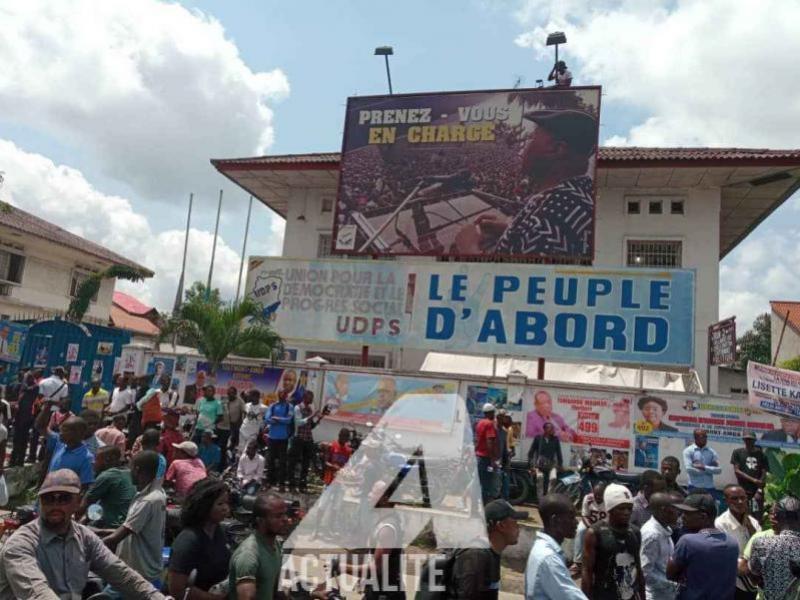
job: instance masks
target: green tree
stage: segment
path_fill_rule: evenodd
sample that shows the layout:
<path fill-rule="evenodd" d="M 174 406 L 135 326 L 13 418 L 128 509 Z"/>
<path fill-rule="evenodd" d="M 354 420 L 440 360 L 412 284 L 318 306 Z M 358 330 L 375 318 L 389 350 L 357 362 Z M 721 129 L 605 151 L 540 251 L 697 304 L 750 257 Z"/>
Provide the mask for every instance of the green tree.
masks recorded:
<path fill-rule="evenodd" d="M 74 297 L 71 301 L 66 314 L 66 319 L 76 322 L 81 322 L 90 305 L 92 298 L 97 294 L 104 279 L 124 279 L 130 281 L 140 281 L 152 274 L 139 269 L 123 265 L 115 265 L 93 274 L 80 284 L 77 289 Z"/>
<path fill-rule="evenodd" d="M 796 356 L 792 358 L 781 362 L 779 365 L 782 368 L 795 371 L 800 371 L 800 356 Z"/>
<path fill-rule="evenodd" d="M 197 301 L 207 302 L 218 307 L 221 307 L 223 303 L 221 299 L 220 290 L 217 288 L 212 288 L 209 294 L 207 295 L 207 286 L 202 281 L 195 281 L 189 288 L 184 291 L 184 302 L 188 304 Z"/>
<path fill-rule="evenodd" d="M 751 360 L 764 364 L 771 364 L 771 323 L 769 313 L 765 313 L 758 316 L 754 321 L 751 329 L 747 331 L 737 340 L 738 350 L 738 362 L 741 367 L 746 369 L 748 362 Z"/>
<path fill-rule="evenodd" d="M 196 297 L 181 307 L 180 314 L 169 319 L 161 331 L 160 342 L 177 335 L 183 343 L 195 347 L 205 356 L 212 374 L 216 372 L 230 354 L 255 358 L 272 358 L 276 352 L 283 352 L 283 341 L 270 327 L 267 320 L 262 316 L 260 307 L 249 299 L 233 304 L 208 302 Z"/>

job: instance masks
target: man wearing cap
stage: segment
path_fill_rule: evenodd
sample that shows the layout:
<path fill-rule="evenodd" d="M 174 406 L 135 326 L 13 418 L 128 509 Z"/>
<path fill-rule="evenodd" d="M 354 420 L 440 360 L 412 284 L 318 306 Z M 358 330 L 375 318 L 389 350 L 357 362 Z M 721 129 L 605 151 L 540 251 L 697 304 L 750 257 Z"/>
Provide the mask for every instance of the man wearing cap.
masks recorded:
<path fill-rule="evenodd" d="M 609 484 L 604 490 L 604 502 L 607 513 L 607 522 L 600 522 L 592 526 L 585 534 L 581 586 L 584 593 L 593 600 L 625 600 L 645 598 L 645 588 L 640 561 L 641 538 L 639 530 L 630 524 L 633 505 L 633 496 L 627 488 L 618 484 Z"/>
<path fill-rule="evenodd" d="M 742 437 L 745 447 L 734 450 L 731 456 L 731 461 L 738 483 L 746 493 L 749 501 L 756 497 L 760 511 L 763 501 L 763 489 L 765 485 L 768 466 L 766 457 L 762 449 L 756 446 L 756 434 L 752 431 L 746 431 Z"/>
<path fill-rule="evenodd" d="M 708 493 L 691 493 L 682 503 L 676 505 L 683 515 L 683 526 L 689 533 L 684 534 L 677 542 L 673 555 L 667 565 L 667 578 L 681 584 L 677 600 L 731 600 L 735 597 L 739 548 L 735 540 L 713 526 L 717 511 L 715 499 Z"/>
<path fill-rule="evenodd" d="M 783 600 L 792 584 L 800 575 L 800 514 L 800 499 L 794 496 L 787 495 L 778 502 L 774 510 L 776 529 L 781 531 L 775 536 L 758 538 L 753 544 L 748 564 L 749 572 L 761 581 L 765 600 Z"/>
<path fill-rule="evenodd" d="M 74 521 L 73 516 L 80 507 L 81 482 L 75 473 L 66 468 L 48 474 L 38 493 L 41 513 L 38 519 L 19 528 L 0 550 L 0 600 L 27 598 L 53 599 L 62 598 L 80 598 L 87 583 L 89 571 L 97 574 L 127 597 L 160 600 L 166 598 L 143 578 L 112 553 L 91 529 Z"/>
<path fill-rule="evenodd" d="M 500 451 L 498 440 L 497 428 L 495 422 L 495 406 L 490 403 L 485 403 L 483 407 L 484 418 L 476 424 L 475 433 L 475 451 L 480 484 L 484 503 L 488 502 L 497 496 L 497 474 L 499 466 Z"/>
<path fill-rule="evenodd" d="M 695 491 L 708 493 L 713 496 L 717 495 L 714 484 L 714 475 L 722 473 L 717 452 L 711 448 L 707 446 L 707 432 L 702 429 L 696 429 L 693 434 L 695 443 L 686 447 L 683 452 L 684 469 L 687 471 L 689 482 L 688 488 L 690 493 Z"/>
<path fill-rule="evenodd" d="M 174 459 L 167 470 L 164 480 L 165 485 L 172 485 L 178 497 L 182 498 L 186 496 L 194 484 L 208 475 L 204 464 L 198 456 L 198 446 L 193 442 L 185 441 L 178 444 L 173 444 L 174 451 Z"/>
<path fill-rule="evenodd" d="M 486 504 L 485 509 L 489 547 L 484 548 L 474 547 L 457 551 L 452 568 L 450 580 L 447 584 L 448 598 L 467 599 L 479 598 L 490 600 L 499 598 L 501 571 L 501 555 L 506 547 L 517 544 L 519 536 L 518 520 L 528 518 L 527 512 L 517 512 L 506 500 L 495 500 Z"/>
<path fill-rule="evenodd" d="M 83 396 L 82 403 L 82 408 L 93 410 L 101 414 L 104 412 L 109 402 L 109 393 L 101 387 L 101 379 L 98 377 L 93 377 L 91 383 L 91 389 Z"/>
<path fill-rule="evenodd" d="M 576 513 L 574 505 L 568 497 L 557 493 L 543 497 L 539 504 L 539 513 L 543 526 L 543 531 L 538 532 L 527 561 L 525 573 L 525 600 L 586 600 L 586 596 L 577 586 L 570 575 L 561 545 L 565 539 L 573 539 L 576 534 Z"/>
<path fill-rule="evenodd" d="M 593 181 L 588 175 L 591 157 L 595 151 L 597 143 L 597 119 L 588 112 L 577 110 L 537 110 L 525 114 L 523 118 L 537 125 L 527 137 L 527 143 L 522 152 L 522 175 L 528 177 L 534 190 L 511 220 L 497 213 L 481 215 L 476 221 L 466 224 L 456 236 L 455 243 L 458 252 L 465 255 L 485 254 L 589 256 L 591 252 L 594 220 Z"/>

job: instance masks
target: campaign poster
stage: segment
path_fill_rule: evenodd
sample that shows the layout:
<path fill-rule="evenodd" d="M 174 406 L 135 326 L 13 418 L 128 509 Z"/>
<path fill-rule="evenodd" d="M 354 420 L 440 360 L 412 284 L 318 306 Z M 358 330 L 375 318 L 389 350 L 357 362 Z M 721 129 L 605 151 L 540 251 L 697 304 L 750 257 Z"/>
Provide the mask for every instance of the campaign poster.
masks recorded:
<path fill-rule="evenodd" d="M 749 401 L 750 405 L 780 416 L 783 420 L 790 420 L 800 424 L 800 372 L 765 365 L 749 360 L 747 370 Z M 793 435 L 796 439 L 799 433 L 796 427 Z"/>
<path fill-rule="evenodd" d="M 166 374 L 171 375 L 174 370 L 174 358 L 161 356 L 152 356 L 148 362 L 146 371 L 146 375 L 150 376 L 151 386 L 154 387 L 159 387 L 159 381 L 162 375 Z"/>
<path fill-rule="evenodd" d="M 0 321 L 0 360 L 15 363 L 20 362 L 24 345 L 28 330 L 28 326 L 6 321 Z"/>
<path fill-rule="evenodd" d="M 111 356 L 114 352 L 114 342 L 98 342 L 97 349 L 97 354 L 103 356 Z"/>
<path fill-rule="evenodd" d="M 732 364 L 736 362 L 736 326 L 735 317 L 718 322 L 709 327 L 709 365 L 714 366 Z"/>
<path fill-rule="evenodd" d="M 634 445 L 634 466 L 638 468 L 647 469 L 659 470 L 660 465 L 659 460 L 659 438 L 652 436 L 635 436 Z"/>
<path fill-rule="evenodd" d="M 102 359 L 95 359 L 93 362 L 91 378 L 97 378 L 102 379 L 104 370 L 104 364 Z"/>
<path fill-rule="evenodd" d="M 325 374 L 323 404 L 331 409 L 330 419 L 340 421 L 365 425 L 376 425 L 381 418 L 400 398 L 411 398 L 415 395 L 441 398 L 441 405 L 435 404 L 442 412 L 431 411 L 429 402 L 425 404 L 425 414 L 416 414 L 412 402 L 402 402 L 403 414 L 395 414 L 396 422 L 401 421 L 410 426 L 417 425 L 424 428 L 429 424 L 451 424 L 453 420 L 452 412 L 459 385 L 455 381 L 358 373 L 327 371 Z"/>
<path fill-rule="evenodd" d="M 120 357 L 119 369 L 115 368 L 115 372 L 119 372 L 131 374 L 139 374 L 141 371 L 141 364 L 143 356 L 141 350 L 130 348 L 123 348 Z"/>
<path fill-rule="evenodd" d="M 70 367 L 69 378 L 69 384 L 76 385 L 81 383 L 82 371 L 82 366 L 78 365 L 73 365 Z"/>
<path fill-rule="evenodd" d="M 218 369 L 215 375 L 211 376 L 210 367 L 206 362 L 199 361 L 192 370 L 187 372 L 186 384 L 186 392 L 194 399 L 202 397 L 203 387 L 209 384 L 214 384 L 216 397 L 226 397 L 228 388 L 233 387 L 237 389 L 239 393 L 257 389 L 261 394 L 262 402 L 267 405 L 277 401 L 279 391 L 284 391 L 292 402 L 296 403 L 304 390 L 304 384 L 307 379 L 307 374 L 301 377 L 302 373 L 295 369 L 286 369 L 253 365 L 237 365 L 227 364 Z"/>
<path fill-rule="evenodd" d="M 44 368 L 48 366 L 49 359 L 50 343 L 52 342 L 48 339 L 47 341 L 41 342 L 37 345 L 34 357 L 34 361 L 33 366 L 37 368 Z"/>
<path fill-rule="evenodd" d="M 65 359 L 67 363 L 71 362 L 77 362 L 79 354 L 80 345 L 76 343 L 69 343 L 67 346 L 66 357 Z"/>
<path fill-rule="evenodd" d="M 601 87 L 576 87 L 567 89 L 525 89 L 354 97 L 348 98 L 333 236 L 333 252 L 341 254 L 445 256 L 569 257 L 592 260 L 594 247 L 595 209 L 595 179 Z M 562 149 L 557 154 L 546 150 L 554 144 Z"/>

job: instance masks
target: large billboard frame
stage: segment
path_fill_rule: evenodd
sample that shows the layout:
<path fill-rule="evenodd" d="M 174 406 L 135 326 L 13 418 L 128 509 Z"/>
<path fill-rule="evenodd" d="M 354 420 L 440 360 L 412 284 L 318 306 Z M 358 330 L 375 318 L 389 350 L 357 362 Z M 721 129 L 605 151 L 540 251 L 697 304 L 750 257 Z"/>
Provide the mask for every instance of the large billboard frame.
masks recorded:
<path fill-rule="evenodd" d="M 456 260 L 471 259 L 487 259 L 487 262 L 497 262 L 498 257 L 507 262 L 522 261 L 533 261 L 537 264 L 565 264 L 588 265 L 593 264 L 596 254 L 597 188 L 597 165 L 599 158 L 599 131 L 602 97 L 602 87 L 598 85 L 583 86 L 507 89 L 460 90 L 433 92 L 419 92 L 402 94 L 376 95 L 348 97 L 343 126 L 343 137 L 336 199 L 334 209 L 330 251 L 332 257 L 338 258 L 349 257 L 384 257 L 389 256 L 442 257 Z M 431 96 L 448 96 L 470 94 L 502 94 L 532 92 L 539 93 L 559 93 L 584 90 L 597 91 L 597 133 L 594 143 L 594 160 L 591 168 L 592 186 L 592 200 L 591 247 L 588 255 L 576 255 L 537 253 L 523 254 L 506 253 L 500 254 L 491 253 L 481 254 L 470 253 L 404 252 L 394 252 L 386 253 L 367 250 L 349 250 L 336 248 L 339 230 L 340 202 L 343 196 L 344 179 L 341 172 L 345 168 L 349 137 L 347 122 L 352 100 L 365 101 L 392 98 L 409 98 Z"/>

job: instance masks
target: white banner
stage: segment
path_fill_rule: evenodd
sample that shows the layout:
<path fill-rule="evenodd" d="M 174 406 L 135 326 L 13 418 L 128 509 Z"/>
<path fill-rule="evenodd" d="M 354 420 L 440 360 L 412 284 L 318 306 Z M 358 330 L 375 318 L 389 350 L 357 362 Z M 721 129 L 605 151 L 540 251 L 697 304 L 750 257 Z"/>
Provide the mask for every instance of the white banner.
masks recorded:
<path fill-rule="evenodd" d="M 800 372 L 786 370 L 749 361 L 747 369 L 749 400 L 750 404 L 762 410 L 783 416 L 800 419 Z"/>

